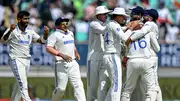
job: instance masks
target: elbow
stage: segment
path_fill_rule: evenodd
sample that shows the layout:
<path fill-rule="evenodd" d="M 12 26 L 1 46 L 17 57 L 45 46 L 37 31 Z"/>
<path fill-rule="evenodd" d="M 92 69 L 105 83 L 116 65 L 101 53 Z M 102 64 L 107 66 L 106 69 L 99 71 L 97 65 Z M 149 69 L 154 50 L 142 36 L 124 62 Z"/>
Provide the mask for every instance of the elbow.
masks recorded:
<path fill-rule="evenodd" d="M 158 53 L 160 51 L 160 47 L 159 46 L 154 50 Z"/>
<path fill-rule="evenodd" d="M 50 47 L 48 46 L 46 46 L 46 51 L 49 52 L 50 52 Z"/>

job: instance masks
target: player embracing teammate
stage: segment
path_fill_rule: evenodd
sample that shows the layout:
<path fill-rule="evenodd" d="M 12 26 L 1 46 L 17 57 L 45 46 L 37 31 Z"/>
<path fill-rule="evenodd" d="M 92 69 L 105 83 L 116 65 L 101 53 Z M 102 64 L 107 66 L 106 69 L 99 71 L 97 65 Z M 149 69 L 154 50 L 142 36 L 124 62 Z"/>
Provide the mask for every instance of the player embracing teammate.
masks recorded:
<path fill-rule="evenodd" d="M 116 7 L 110 14 L 112 19 L 106 24 L 105 30 L 103 34 L 104 40 L 104 49 L 103 62 L 103 66 L 107 69 L 110 81 L 110 87 L 108 91 L 107 95 L 104 101 L 130 101 L 131 98 L 134 101 L 162 101 L 162 97 L 160 88 L 158 83 L 157 70 L 157 57 L 156 53 L 160 51 L 160 47 L 157 40 L 158 36 L 158 28 L 155 22 L 157 21 L 158 15 L 157 11 L 153 9 L 148 10 L 144 11 L 141 7 L 137 6 L 136 8 L 132 9 L 130 22 L 127 25 L 125 29 L 121 27 L 125 24 L 128 17 L 123 8 Z M 121 67 L 122 64 L 127 67 L 126 76 L 126 82 L 122 88 L 122 71 Z M 125 51 L 122 47 L 123 43 L 126 47 L 125 58 L 123 58 L 121 64 L 121 51 Z M 131 97 L 133 90 L 135 94 L 141 92 L 142 96 L 136 96 L 140 98 L 135 98 Z M 136 91 L 134 91 L 137 83 L 141 86 Z M 141 19 L 144 15 L 144 21 L 141 21 Z M 121 89 L 123 90 L 121 93 Z"/>

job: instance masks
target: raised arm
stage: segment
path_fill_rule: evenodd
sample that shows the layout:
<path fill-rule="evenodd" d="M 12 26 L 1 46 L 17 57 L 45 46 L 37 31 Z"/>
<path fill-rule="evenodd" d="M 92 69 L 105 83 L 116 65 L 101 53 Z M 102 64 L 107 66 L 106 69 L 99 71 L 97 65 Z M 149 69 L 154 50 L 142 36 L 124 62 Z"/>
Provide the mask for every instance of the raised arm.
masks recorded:
<path fill-rule="evenodd" d="M 92 22 L 91 21 L 90 26 L 93 30 L 94 31 L 96 31 L 93 33 L 99 34 L 103 34 L 105 30 L 106 26 L 101 25 L 99 22 L 94 22 L 96 21 Z"/>
<path fill-rule="evenodd" d="M 0 38 L 4 41 L 7 41 L 8 40 L 10 36 L 12 31 L 14 30 L 16 25 L 14 24 L 12 24 L 9 29 L 6 30 L 3 34 L 2 38 Z"/>
<path fill-rule="evenodd" d="M 123 30 L 124 29 L 120 28 L 122 27 L 116 24 L 112 24 L 108 25 L 120 39 L 124 42 L 129 38 L 132 33 L 133 28 L 129 28 L 125 33 Z"/>
<path fill-rule="evenodd" d="M 128 46 L 131 42 L 137 40 L 141 38 L 147 34 L 152 31 L 152 27 L 150 23 L 145 23 L 145 24 L 140 30 L 136 30 L 136 33 L 132 34 L 128 39 L 129 40 L 126 40 L 125 44 Z"/>
<path fill-rule="evenodd" d="M 46 26 L 44 26 L 44 33 L 43 37 L 39 37 L 36 42 L 43 44 L 45 44 L 48 37 L 49 32 L 49 28 Z"/>

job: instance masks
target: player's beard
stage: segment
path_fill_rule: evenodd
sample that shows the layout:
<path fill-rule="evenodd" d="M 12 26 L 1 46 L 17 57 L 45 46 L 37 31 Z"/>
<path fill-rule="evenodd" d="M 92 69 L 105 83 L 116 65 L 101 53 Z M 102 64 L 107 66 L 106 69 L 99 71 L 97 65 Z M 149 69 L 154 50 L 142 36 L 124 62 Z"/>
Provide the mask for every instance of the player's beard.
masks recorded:
<path fill-rule="evenodd" d="M 28 25 L 29 24 L 21 21 L 20 23 L 19 23 L 23 30 L 25 30 L 27 27 Z"/>
<path fill-rule="evenodd" d="M 126 24 L 126 20 L 123 20 L 120 24 L 121 26 L 125 26 Z"/>

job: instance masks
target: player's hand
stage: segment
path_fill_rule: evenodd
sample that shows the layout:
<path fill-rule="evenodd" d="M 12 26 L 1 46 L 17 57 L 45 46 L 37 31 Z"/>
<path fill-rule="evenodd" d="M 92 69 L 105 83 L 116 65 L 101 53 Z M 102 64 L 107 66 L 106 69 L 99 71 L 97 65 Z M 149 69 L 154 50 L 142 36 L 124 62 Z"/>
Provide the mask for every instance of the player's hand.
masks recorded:
<path fill-rule="evenodd" d="M 140 21 L 141 20 L 135 20 L 137 21 L 132 21 L 129 26 L 131 26 L 128 28 L 132 28 L 133 31 L 135 27 L 139 25 Z"/>
<path fill-rule="evenodd" d="M 59 56 L 63 58 L 63 60 L 65 60 L 67 62 L 71 62 L 72 60 L 72 58 L 70 56 L 60 53 L 56 56 Z"/>
<path fill-rule="evenodd" d="M 76 59 L 79 60 L 80 60 L 80 55 L 78 54 L 76 54 Z"/>
<path fill-rule="evenodd" d="M 15 24 L 11 24 L 10 29 L 11 32 L 15 29 L 16 25 Z"/>
<path fill-rule="evenodd" d="M 127 63 L 128 58 L 127 57 L 123 57 L 122 62 L 122 66 L 126 68 L 127 64 Z"/>
<path fill-rule="evenodd" d="M 132 22 L 130 22 L 125 26 L 128 28 L 131 26 Z"/>
<path fill-rule="evenodd" d="M 44 26 L 44 36 L 43 36 L 46 41 L 47 37 L 48 39 L 49 29 L 47 26 Z"/>

